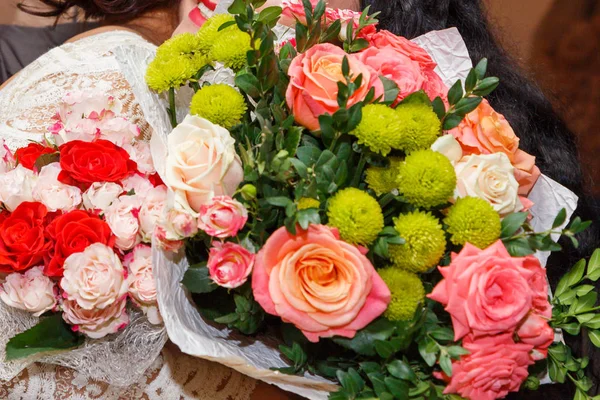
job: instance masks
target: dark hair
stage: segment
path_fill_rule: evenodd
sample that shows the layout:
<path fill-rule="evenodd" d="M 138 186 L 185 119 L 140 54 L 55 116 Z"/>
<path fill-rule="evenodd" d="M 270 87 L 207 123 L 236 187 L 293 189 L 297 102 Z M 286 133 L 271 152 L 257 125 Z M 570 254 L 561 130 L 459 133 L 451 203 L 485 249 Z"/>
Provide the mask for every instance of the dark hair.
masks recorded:
<path fill-rule="evenodd" d="M 537 157 L 536 163 L 543 173 L 575 192 L 580 198 L 576 214 L 585 220 L 595 221 L 592 228 L 578 236 L 580 247 L 574 250 L 568 243 L 562 243 L 567 250 L 550 258 L 548 266 L 548 275 L 553 287 L 569 267 L 581 257 L 588 257 L 600 243 L 600 218 L 597 205 L 585 189 L 575 138 L 555 111 L 549 101 L 535 84 L 526 78 L 524 74 L 495 40 L 485 15 L 481 0 L 362 0 L 363 6 L 371 5 L 371 11 L 380 11 L 380 27 L 411 39 L 430 31 L 454 27 L 458 28 L 466 43 L 474 63 L 485 57 L 489 60 L 489 74 L 500 78 L 500 86 L 488 99 L 494 108 L 504 114 L 521 140 L 520 144 L 523 149 Z M 527 398 L 568 398 L 559 386 L 549 385 L 539 392 L 527 392 Z M 593 346 L 585 339 L 580 343 L 571 343 L 579 352 L 588 353 Z M 596 362 L 591 368 L 597 385 L 600 375 L 600 362 Z M 589 354 L 592 361 L 600 356 L 593 357 Z"/>
<path fill-rule="evenodd" d="M 119 21 L 126 21 L 131 20 L 151 10 L 159 8 L 170 7 L 179 2 L 175 0 L 38 0 L 48 7 L 40 8 L 31 6 L 21 3 L 18 6 L 21 10 L 30 14 L 45 17 L 59 17 L 65 14 L 75 7 L 81 10 L 86 19 L 114 20 Z"/>

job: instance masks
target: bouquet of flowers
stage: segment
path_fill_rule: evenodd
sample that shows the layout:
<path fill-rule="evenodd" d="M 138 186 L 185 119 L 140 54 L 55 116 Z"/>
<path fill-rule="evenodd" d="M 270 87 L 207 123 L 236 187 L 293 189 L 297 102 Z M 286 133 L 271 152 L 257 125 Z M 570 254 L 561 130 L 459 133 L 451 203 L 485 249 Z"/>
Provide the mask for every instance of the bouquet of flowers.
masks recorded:
<path fill-rule="evenodd" d="M 561 251 L 557 235 L 572 238 L 590 224 L 577 218 L 568 224 L 569 212 L 562 208 L 541 232 L 532 199 L 552 196 L 552 190 L 567 191 L 540 174 L 533 157 L 522 150 L 509 122 L 483 99 L 500 84 L 497 78 L 486 76 L 487 60 L 466 71 L 464 79 L 445 84 L 438 64 L 422 46 L 377 28 L 376 14 L 327 9 L 325 2 L 283 0 L 283 7 L 263 7 L 263 0 L 234 0 L 227 14 L 216 14 L 205 22 L 197 34 L 178 35 L 160 47 L 146 74 L 150 88 L 169 94 L 172 133 L 156 140 L 152 153 L 169 191 L 168 208 L 156 231 L 156 264 L 161 306 L 171 338 L 187 352 L 214 359 L 312 398 L 323 398 L 324 394 L 294 388 L 332 389 L 326 380 L 336 384 L 329 399 L 495 399 L 520 390 L 536 390 L 546 370 L 552 382 L 574 381 L 577 399 L 589 398 L 591 383 L 584 373 L 588 360 L 575 357 L 556 332 L 578 335 L 585 326 L 592 342 L 600 347 L 600 319 L 594 282 L 600 278 L 600 250 L 587 263 L 582 261 L 562 279 L 551 301 L 546 273 L 535 252 Z M 179 124 L 175 111 L 175 97 L 184 85 L 194 89 L 189 115 Z M 199 311 L 185 309 L 186 297 L 175 295 L 182 284 L 191 295 Z M 295 32 L 282 30 L 276 23 L 295 24 Z M 534 196 L 536 182 L 551 190 Z M 445 76 L 453 76 L 450 66 L 459 64 L 446 60 Z M 161 269 L 185 270 L 184 276 Z M 215 73 L 230 78 L 214 82 Z M 268 349 L 279 342 L 278 352 Z"/>
<path fill-rule="evenodd" d="M 32 314 L 32 327 L 24 332 L 15 332 L 8 328 L 4 331 L 6 362 L 44 353 L 68 350 L 81 346 L 86 338 L 99 340 L 124 329 L 141 309 L 151 324 L 162 324 L 156 301 L 156 289 L 153 276 L 150 244 L 157 220 L 162 216 L 168 191 L 154 170 L 148 141 L 143 138 L 137 125 L 120 116 L 122 105 L 119 100 L 99 92 L 68 94 L 58 108 L 54 124 L 49 128 L 46 143 L 33 143 L 12 153 L 3 145 L 0 163 L 0 270 L 2 278 L 0 286 L 0 300 L 12 310 L 9 314 L 18 320 L 17 309 Z M 156 355 L 164 343 L 164 335 L 158 334 L 158 348 L 144 350 Z"/>

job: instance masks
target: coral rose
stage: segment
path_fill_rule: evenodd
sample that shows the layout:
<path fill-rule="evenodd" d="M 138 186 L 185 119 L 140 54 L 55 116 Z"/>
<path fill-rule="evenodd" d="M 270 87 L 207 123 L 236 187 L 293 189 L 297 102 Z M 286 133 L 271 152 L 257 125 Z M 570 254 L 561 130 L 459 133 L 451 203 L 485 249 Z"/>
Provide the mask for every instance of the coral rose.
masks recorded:
<path fill-rule="evenodd" d="M 341 336 L 351 338 L 386 310 L 391 298 L 389 290 L 368 259 L 357 247 L 340 240 L 338 231 L 322 225 L 312 225 L 306 230 L 298 230 L 297 235 L 292 235 L 283 227 L 274 232 L 258 254 L 252 278 L 252 287 L 255 298 L 268 313 L 281 317 L 284 322 L 292 323 L 303 332 L 310 341 L 316 342 L 322 337 Z"/>
<path fill-rule="evenodd" d="M 187 116 L 182 123 L 178 125 L 168 137 L 168 156 L 166 162 L 166 185 L 174 191 L 176 206 L 180 207 L 187 211 L 198 212 L 203 204 L 207 204 L 216 196 L 226 195 L 230 196 L 234 194 L 238 186 L 243 181 L 243 171 L 241 162 L 235 151 L 235 141 L 227 130 L 205 119 L 195 116 Z"/>
<path fill-rule="evenodd" d="M 220 286 L 228 288 L 235 288 L 244 284 L 251 272 L 255 261 L 255 255 L 251 253 L 243 247 L 234 243 L 213 242 L 213 247 L 211 248 L 207 265 L 211 279 Z"/>
<path fill-rule="evenodd" d="M 9 306 L 27 311 L 38 317 L 47 311 L 52 310 L 57 304 L 55 285 L 50 279 L 43 274 L 43 268 L 39 267 L 34 267 L 23 274 L 15 273 L 8 275 L 4 283 L 0 288 L 0 299 Z"/>
<path fill-rule="evenodd" d="M 35 163 L 40 156 L 47 154 L 57 153 L 57 150 L 43 145 L 36 142 L 32 142 L 28 146 L 17 149 L 15 153 L 15 157 L 19 164 L 30 170 L 34 170 Z"/>
<path fill-rule="evenodd" d="M 510 332 L 511 334 L 531 310 L 534 293 L 529 281 L 535 273 L 523 265 L 528 262 L 528 258 L 512 258 L 500 240 L 483 251 L 468 243 L 459 254 L 452 254 L 451 264 L 447 267 L 440 267 L 439 270 L 444 278 L 434 289 L 428 297 L 442 304 L 451 317 L 456 341 L 470 333 L 476 337 Z"/>
<path fill-rule="evenodd" d="M 248 217 L 247 211 L 241 203 L 227 196 L 220 196 L 214 198 L 211 203 L 201 207 L 198 220 L 198 227 L 212 237 L 225 238 L 236 236 L 239 231 L 243 228 L 247 221 Z"/>
<path fill-rule="evenodd" d="M 134 248 L 132 252 L 126 255 L 124 261 L 124 265 L 128 268 L 130 285 L 129 286 L 129 294 L 136 305 L 141 308 L 151 324 L 160 324 L 162 319 L 158 310 L 156 284 L 154 278 L 152 267 L 152 250 L 150 246 L 144 245 L 139 245 Z"/>
<path fill-rule="evenodd" d="M 437 65 L 426 51 L 418 45 L 403 37 L 394 34 L 386 30 L 381 30 L 370 37 L 369 41 L 371 46 L 381 49 L 389 47 L 417 62 L 424 68 L 431 70 L 435 69 Z"/>
<path fill-rule="evenodd" d="M 452 364 L 452 377 L 443 394 L 457 393 L 466 399 L 479 400 L 492 400 L 503 398 L 510 392 L 517 392 L 528 375 L 528 368 L 533 362 L 529 356 L 532 346 L 524 343 L 515 343 L 509 335 L 500 335 L 474 340 L 468 338 L 463 341 L 463 347 L 471 353 Z"/>
<path fill-rule="evenodd" d="M 101 339 L 107 335 L 115 333 L 124 328 L 129 322 L 129 317 L 126 311 L 127 300 L 124 298 L 103 309 L 94 309 L 88 310 L 79 306 L 77 302 L 65 300 L 62 304 L 63 318 L 68 324 L 73 325 L 73 330 L 84 334 L 93 339 Z"/>
<path fill-rule="evenodd" d="M 540 176 L 540 171 L 535 165 L 535 157 L 534 157 L 519 149 L 519 139 L 505 117 L 493 109 L 487 100 L 483 100 L 477 109 L 468 114 L 458 127 L 450 131 L 462 145 L 465 154 L 491 154 L 500 152 L 506 154 L 515 168 L 515 176 L 519 184 L 519 195 L 526 196 Z"/>
<path fill-rule="evenodd" d="M 286 93 L 286 100 L 295 118 L 296 122 L 313 131 L 319 130 L 319 124 L 318 117 L 327 113 L 333 114 L 340 108 L 337 101 L 338 89 L 337 82 L 346 82 L 342 72 L 342 64 L 344 57 L 348 58 L 350 75 L 354 77 L 362 74 L 362 82 L 360 86 L 348 100 L 349 107 L 364 99 L 371 88 L 376 87 L 376 98 L 383 93 L 383 87 L 376 71 L 362 63 L 357 55 L 347 54 L 337 46 L 325 43 L 317 45 L 293 59 L 289 68 L 290 83 Z"/>
<path fill-rule="evenodd" d="M 548 320 L 535 313 L 531 313 L 520 326 L 517 333 L 520 342 L 534 346 L 531 356 L 534 361 L 542 360 L 547 357 L 548 348 L 554 341 L 555 336 L 554 331 L 548 322 Z"/>

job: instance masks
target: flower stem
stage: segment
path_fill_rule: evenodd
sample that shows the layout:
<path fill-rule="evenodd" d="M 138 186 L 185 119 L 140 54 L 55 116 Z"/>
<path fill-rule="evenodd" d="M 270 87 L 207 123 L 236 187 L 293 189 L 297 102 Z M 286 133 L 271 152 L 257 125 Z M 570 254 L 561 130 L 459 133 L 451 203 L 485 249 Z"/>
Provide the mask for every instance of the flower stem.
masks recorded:
<path fill-rule="evenodd" d="M 366 157 L 365 157 L 364 153 L 361 153 L 361 154 L 358 166 L 355 172 L 351 186 L 354 187 L 358 187 L 359 185 L 362 174 L 367 161 Z"/>
<path fill-rule="evenodd" d="M 168 110 L 171 124 L 174 129 L 177 125 L 176 109 L 175 102 L 175 88 L 171 87 L 169 90 L 169 108 Z"/>

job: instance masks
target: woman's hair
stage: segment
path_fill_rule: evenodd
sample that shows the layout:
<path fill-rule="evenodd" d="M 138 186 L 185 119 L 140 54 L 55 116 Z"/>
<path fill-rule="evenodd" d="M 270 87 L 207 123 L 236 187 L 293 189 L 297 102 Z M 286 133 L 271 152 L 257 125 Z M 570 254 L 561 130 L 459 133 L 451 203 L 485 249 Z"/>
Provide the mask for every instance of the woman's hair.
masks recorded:
<path fill-rule="evenodd" d="M 170 7 L 179 2 L 176 0 L 37 0 L 45 5 L 45 7 L 37 7 L 28 5 L 23 2 L 18 5 L 21 10 L 30 14 L 46 17 L 59 17 L 65 14 L 75 7 L 81 11 L 86 19 L 112 20 L 125 21 L 131 20 L 153 9 Z"/>
<path fill-rule="evenodd" d="M 552 107 L 550 102 L 536 85 L 525 77 L 516 64 L 496 42 L 485 15 L 481 0 L 362 0 L 364 6 L 371 5 L 371 12 L 379 11 L 380 28 L 410 38 L 435 30 L 457 27 L 464 39 L 474 63 L 485 57 L 489 60 L 488 74 L 500 78 L 500 86 L 488 98 L 493 107 L 507 118 L 520 139 L 520 146 L 537 158 L 536 163 L 543 173 L 575 192 L 580 198 L 576 214 L 584 220 L 594 220 L 592 228 L 579 235 L 580 247 L 575 250 L 566 242 L 561 242 L 567 250 L 550 258 L 548 268 L 548 275 L 553 287 L 568 268 L 581 257 L 589 257 L 594 248 L 600 246 L 600 220 L 598 208 L 585 189 L 575 138 Z M 563 389 L 549 387 L 539 392 L 527 392 L 528 400 L 544 393 L 552 398 L 567 398 L 563 393 L 545 393 Z M 573 343 L 582 353 L 594 347 L 584 339 L 581 343 Z M 600 361 L 592 365 L 594 376 L 600 377 Z"/>

